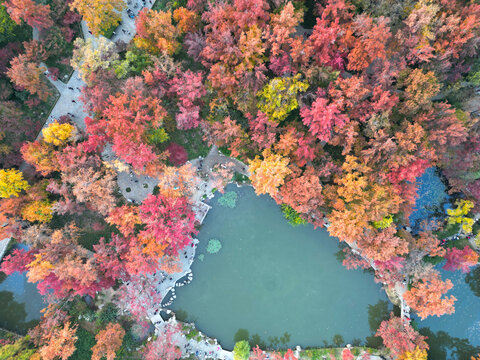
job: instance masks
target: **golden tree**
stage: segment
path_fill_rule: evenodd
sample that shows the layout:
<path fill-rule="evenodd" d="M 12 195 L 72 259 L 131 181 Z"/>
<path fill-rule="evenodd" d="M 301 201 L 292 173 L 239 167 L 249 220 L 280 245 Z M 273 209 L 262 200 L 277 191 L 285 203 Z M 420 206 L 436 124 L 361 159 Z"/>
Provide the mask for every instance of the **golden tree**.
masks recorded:
<path fill-rule="evenodd" d="M 112 27 L 116 27 L 121 20 L 121 12 L 125 9 L 126 5 L 124 0 L 74 0 L 70 5 L 71 10 L 76 9 L 81 14 L 89 29 L 95 36 L 103 34 Z"/>
<path fill-rule="evenodd" d="M 174 54 L 180 45 L 177 38 L 180 34 L 176 27 L 172 24 L 172 14 L 169 12 L 158 11 L 147 9 L 143 9 L 138 15 L 136 26 L 137 34 L 134 40 L 136 46 L 149 52 L 154 53 L 166 52 L 170 55 Z M 180 21 L 179 15 L 180 15 L 177 11 L 177 17 Z"/>
<path fill-rule="evenodd" d="M 13 169 L 6 169 L 8 170 L 0 169 L 0 198 L 8 198 L 12 196 L 18 197 L 19 193 L 23 190 L 29 189 L 29 185 L 27 181 L 23 179 L 23 175 L 20 171 Z"/>
<path fill-rule="evenodd" d="M 66 145 L 66 143 L 70 141 L 75 134 L 75 130 L 76 130 L 74 126 L 68 123 L 60 124 L 56 121 L 55 121 L 47 127 L 42 130 L 42 133 L 44 137 L 44 141 L 47 143 L 52 144 L 56 146 L 61 146 Z"/>
<path fill-rule="evenodd" d="M 32 222 L 37 221 L 42 223 L 46 223 L 51 221 L 53 216 L 52 205 L 50 201 L 46 200 L 37 200 L 39 201 L 34 201 L 25 206 L 22 210 L 22 217 L 26 220 Z"/>
<path fill-rule="evenodd" d="M 88 83 L 88 79 L 91 73 L 93 73 L 99 69 L 108 69 L 119 58 L 115 44 L 111 41 L 103 37 L 96 39 L 92 39 L 90 38 L 85 41 L 79 37 L 74 42 L 75 47 L 71 61 L 71 65 L 80 72 L 82 79 Z"/>
<path fill-rule="evenodd" d="M 427 355 L 428 357 L 427 350 L 425 349 L 421 349 L 417 346 L 413 351 L 407 351 L 399 356 L 398 360 L 427 360 Z"/>

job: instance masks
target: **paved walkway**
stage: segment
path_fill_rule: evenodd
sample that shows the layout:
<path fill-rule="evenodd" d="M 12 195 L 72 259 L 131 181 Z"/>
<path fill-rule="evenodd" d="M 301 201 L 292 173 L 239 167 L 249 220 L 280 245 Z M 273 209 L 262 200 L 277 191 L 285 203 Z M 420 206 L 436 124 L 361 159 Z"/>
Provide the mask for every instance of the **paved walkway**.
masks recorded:
<path fill-rule="evenodd" d="M 7 239 L 0 240 L 0 263 L 6 251 L 11 239 L 9 238 L 5 238 Z"/>
<path fill-rule="evenodd" d="M 195 354 L 198 359 L 212 359 L 233 360 L 233 353 L 222 349 L 220 345 L 218 344 L 216 339 L 209 338 L 200 332 L 202 340 L 198 341 L 194 339 L 187 339 L 183 333 L 176 333 L 172 339 L 177 346 L 179 346 L 182 351 L 182 356 L 187 356 L 190 354 Z M 167 323 L 163 323 L 156 328 L 156 334 L 163 334 L 165 327 L 170 323 L 174 324 L 178 322 L 173 317 Z"/>

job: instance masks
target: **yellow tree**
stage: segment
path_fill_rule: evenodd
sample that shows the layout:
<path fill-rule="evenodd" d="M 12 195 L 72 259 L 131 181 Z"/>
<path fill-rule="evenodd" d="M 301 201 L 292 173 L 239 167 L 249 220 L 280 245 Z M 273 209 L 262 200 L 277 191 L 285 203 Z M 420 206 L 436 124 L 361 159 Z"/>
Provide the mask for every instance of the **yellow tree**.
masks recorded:
<path fill-rule="evenodd" d="M 27 181 L 23 179 L 23 175 L 20 171 L 13 169 L 6 169 L 8 170 L 0 169 L 0 198 L 8 198 L 12 196 L 18 197 L 19 193 L 23 190 L 29 189 L 29 185 Z"/>
<path fill-rule="evenodd" d="M 53 216 L 52 205 L 50 201 L 46 200 L 38 200 L 30 203 L 25 206 L 22 210 L 22 217 L 26 220 L 32 222 L 37 221 L 42 223 L 46 223 L 51 221 Z"/>
<path fill-rule="evenodd" d="M 76 130 L 74 126 L 68 123 L 60 124 L 56 121 L 55 121 L 47 127 L 42 130 L 42 133 L 44 137 L 44 141 L 50 144 L 57 146 L 63 146 L 67 144 L 72 138 L 75 134 Z"/>
<path fill-rule="evenodd" d="M 466 233 L 472 233 L 472 227 L 475 222 L 473 218 L 466 217 L 466 216 L 474 206 L 473 202 L 469 200 L 461 200 L 456 202 L 456 209 L 447 209 L 448 217 L 448 224 L 461 224 L 462 230 Z"/>
<path fill-rule="evenodd" d="M 124 0 L 74 0 L 70 5 L 71 10 L 76 9 L 82 16 L 91 32 L 95 35 L 102 35 L 109 29 L 118 25 L 121 20 L 121 12 L 125 9 L 126 5 Z"/>
<path fill-rule="evenodd" d="M 428 357 L 427 350 L 425 349 L 421 349 L 417 346 L 413 351 L 407 351 L 399 356 L 397 360 L 427 360 L 427 355 Z"/>
<path fill-rule="evenodd" d="M 284 184 L 284 178 L 292 172 L 288 167 L 289 163 L 289 158 L 274 153 L 269 149 L 265 149 L 262 154 L 263 156 L 263 160 L 256 156 L 255 159 L 250 161 L 249 170 L 251 174 L 250 178 L 257 194 L 263 194 L 267 193 L 274 197 L 277 195 L 279 187 Z"/>

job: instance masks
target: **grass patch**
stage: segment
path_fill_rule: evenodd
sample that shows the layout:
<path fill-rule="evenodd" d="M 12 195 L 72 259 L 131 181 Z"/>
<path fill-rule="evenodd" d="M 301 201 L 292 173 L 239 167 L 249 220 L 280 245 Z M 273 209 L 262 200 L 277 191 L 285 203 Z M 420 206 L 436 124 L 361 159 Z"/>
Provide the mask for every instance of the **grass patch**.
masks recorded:
<path fill-rule="evenodd" d="M 188 0 L 156 0 L 152 7 L 153 10 L 160 11 L 158 10 L 164 11 L 181 7 L 186 7 L 187 1 Z"/>
<path fill-rule="evenodd" d="M 449 224 L 451 225 L 447 225 L 443 230 L 435 232 L 433 233 L 441 240 L 447 238 L 456 234 L 460 231 L 460 224 Z"/>
<path fill-rule="evenodd" d="M 440 263 L 444 260 L 443 257 L 439 256 L 433 256 L 435 257 L 428 256 L 426 256 L 423 258 L 424 262 L 429 263 L 433 265 L 436 265 Z"/>
<path fill-rule="evenodd" d="M 102 35 L 108 39 L 111 39 L 113 35 L 113 33 L 116 29 L 118 27 L 118 23 L 117 25 L 112 26 L 108 29 L 104 31 Z"/>
<path fill-rule="evenodd" d="M 76 333 L 77 339 L 75 343 L 76 350 L 69 359 L 72 360 L 83 360 L 92 358 L 92 353 L 91 348 L 95 345 L 96 341 L 95 340 L 95 336 L 86 330 L 81 327 L 79 327 Z"/>
<path fill-rule="evenodd" d="M 58 60 L 62 59 L 67 58 L 71 59 L 73 55 L 73 51 L 74 47 L 73 43 L 73 39 L 72 42 L 65 44 L 65 50 L 60 54 L 56 54 L 48 58 L 45 63 L 49 68 L 53 67 L 59 69 L 58 79 L 64 83 L 68 82 L 74 70 L 72 66 L 63 63 Z M 79 25 L 77 23 L 75 31 L 80 35 Z"/>
<path fill-rule="evenodd" d="M 232 180 L 237 183 L 241 184 L 245 183 L 249 183 L 251 182 L 248 176 L 242 174 L 237 172 L 235 172 L 235 173 Z"/>
<path fill-rule="evenodd" d="M 178 129 L 171 133 L 169 133 L 170 139 L 169 143 L 162 144 L 161 148 L 162 147 L 166 148 L 172 142 L 176 143 L 184 147 L 187 152 L 188 156 L 188 160 L 194 159 L 200 156 L 204 157 L 208 154 L 209 150 L 207 143 L 203 140 L 203 136 L 201 128 L 194 128 L 187 130 L 178 130 Z"/>
<path fill-rule="evenodd" d="M 103 237 L 108 240 L 110 237 L 111 232 L 107 230 L 99 231 L 90 230 L 86 230 L 81 232 L 80 236 L 78 241 L 81 246 L 88 250 L 93 251 L 93 246 L 99 243 L 100 238 Z"/>

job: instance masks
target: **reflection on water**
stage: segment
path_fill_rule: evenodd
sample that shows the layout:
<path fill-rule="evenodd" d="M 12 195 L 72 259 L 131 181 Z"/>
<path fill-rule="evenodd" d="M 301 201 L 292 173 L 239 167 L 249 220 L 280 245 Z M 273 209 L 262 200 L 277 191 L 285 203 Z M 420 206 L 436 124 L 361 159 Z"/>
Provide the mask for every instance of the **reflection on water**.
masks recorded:
<path fill-rule="evenodd" d="M 469 285 L 470 289 L 475 296 L 480 297 L 480 266 L 478 266 L 474 268 L 465 276 L 465 280 L 468 285 Z"/>
<path fill-rule="evenodd" d="M 479 278 L 480 273 L 477 266 L 470 274 L 464 274 L 459 271 L 451 272 L 439 269 L 443 279 L 450 279 L 455 287 L 447 294 L 456 296 L 455 309 L 455 313 L 451 315 L 445 315 L 441 317 L 429 317 L 423 321 L 417 320 L 418 324 L 421 329 L 421 333 L 430 337 L 427 341 L 430 346 L 429 359 L 442 360 L 457 360 L 469 359 L 480 352 L 480 300 L 478 291 L 480 279 Z"/>
<path fill-rule="evenodd" d="M 368 305 L 368 321 L 371 335 L 366 337 L 366 346 L 375 348 L 379 348 L 382 344 L 382 338 L 375 336 L 375 334 L 380 325 L 382 321 L 390 319 L 390 314 L 392 311 L 392 306 L 390 302 L 384 300 L 380 300 L 374 305 Z"/>
<path fill-rule="evenodd" d="M 433 332 L 430 328 L 420 328 L 420 333 L 428 337 L 428 343 L 430 347 L 428 354 L 429 354 L 428 359 L 437 360 L 468 360 L 472 357 L 480 353 L 480 346 L 473 346 L 468 339 L 454 337 L 444 331 Z"/>
<path fill-rule="evenodd" d="M 284 219 L 280 209 L 270 197 L 264 196 L 257 197 L 251 187 L 238 188 L 231 184 L 227 190 L 237 192 L 239 196 L 236 207 L 232 209 L 217 206 L 217 196 L 211 201 L 212 207 L 198 235 L 200 242 L 196 255 L 204 254 L 204 261 L 195 261 L 192 266 L 194 278 L 193 283 L 176 289 L 177 298 L 171 307 L 182 310 L 182 316 L 188 313 L 188 320 L 195 319 L 196 326 L 208 335 L 215 337 L 227 348 L 233 348 L 235 338 L 245 337 L 248 332 L 250 343 L 265 344 L 273 348 L 297 345 L 308 346 L 352 343 L 356 339 L 371 335 L 369 324 L 369 305 L 376 306 L 379 300 L 388 301 L 379 284 L 374 283 L 373 276 L 360 271 L 348 270 L 336 260 L 335 254 L 338 250 L 338 240 L 330 237 L 325 230 L 309 226 L 293 227 Z M 214 255 L 206 253 L 206 244 L 211 237 L 218 239 L 223 243 L 220 252 Z"/>
<path fill-rule="evenodd" d="M 27 281 L 25 274 L 14 273 L 8 277 L 4 273 L 0 272 L 0 327 L 23 334 L 27 332 L 28 329 L 36 324 L 41 315 L 40 310 L 45 307 L 42 296 L 38 293 L 36 285 L 28 282 Z M 25 248 L 21 245 L 15 245 L 15 248 Z"/>
<path fill-rule="evenodd" d="M 416 179 L 418 197 L 417 198 L 415 204 L 414 212 L 410 215 L 409 220 L 414 232 L 420 230 L 422 221 L 436 219 L 439 211 L 442 211 L 441 205 L 448 200 L 448 197 L 445 186 L 441 180 L 437 173 L 437 169 L 433 167 L 426 169 L 423 175 Z"/>

